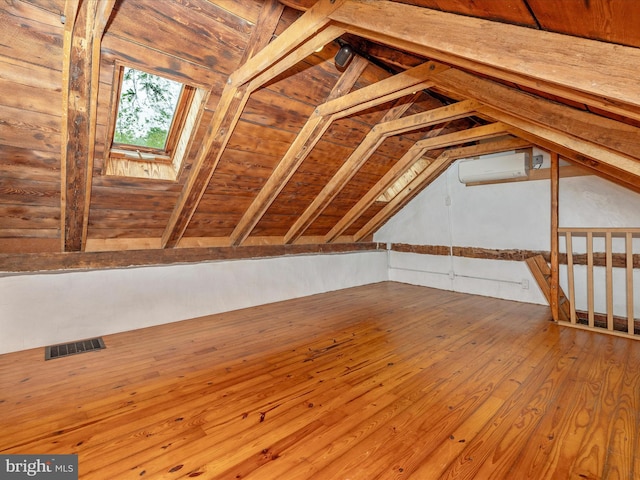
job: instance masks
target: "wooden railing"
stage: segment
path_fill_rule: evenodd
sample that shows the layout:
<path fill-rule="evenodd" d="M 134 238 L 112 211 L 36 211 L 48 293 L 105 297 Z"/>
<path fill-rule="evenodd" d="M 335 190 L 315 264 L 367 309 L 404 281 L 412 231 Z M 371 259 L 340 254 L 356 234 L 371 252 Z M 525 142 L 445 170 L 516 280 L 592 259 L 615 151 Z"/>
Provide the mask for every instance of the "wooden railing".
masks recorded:
<path fill-rule="evenodd" d="M 636 252 L 634 252 L 634 238 L 640 238 L 640 228 L 559 228 L 558 233 L 566 239 L 567 286 L 570 309 L 570 320 L 558 323 L 586 329 L 601 331 L 612 334 L 640 339 L 640 320 L 635 319 L 634 306 L 640 304 L 640 287 L 634 288 L 634 269 L 640 268 L 640 247 L 636 244 Z M 585 281 L 584 277 L 577 277 L 577 265 L 586 265 L 586 294 L 579 306 L 587 309 L 583 310 L 576 307 L 576 283 Z M 604 244 L 604 252 L 594 252 L 594 240 Z M 596 279 L 596 268 L 604 268 L 604 279 Z M 577 238 L 585 253 L 575 253 Z M 604 299 L 596 306 L 596 297 L 602 298 L 602 289 L 604 289 Z M 614 238 L 619 242 L 618 251 L 614 252 Z M 614 291 L 614 271 L 618 271 L 616 286 Z M 618 301 L 617 312 L 614 308 L 614 293 Z"/>

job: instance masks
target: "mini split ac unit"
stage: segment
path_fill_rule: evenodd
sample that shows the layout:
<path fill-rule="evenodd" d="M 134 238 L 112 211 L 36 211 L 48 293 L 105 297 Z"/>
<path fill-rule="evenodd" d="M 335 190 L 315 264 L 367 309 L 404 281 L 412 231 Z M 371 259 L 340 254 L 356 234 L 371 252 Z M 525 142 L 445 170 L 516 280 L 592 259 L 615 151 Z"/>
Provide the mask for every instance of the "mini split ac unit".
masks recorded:
<path fill-rule="evenodd" d="M 458 177 L 461 183 L 469 183 L 491 181 L 527 177 L 528 163 L 528 154 L 525 152 L 516 152 L 514 153 L 495 155 L 463 160 L 458 163 Z"/>

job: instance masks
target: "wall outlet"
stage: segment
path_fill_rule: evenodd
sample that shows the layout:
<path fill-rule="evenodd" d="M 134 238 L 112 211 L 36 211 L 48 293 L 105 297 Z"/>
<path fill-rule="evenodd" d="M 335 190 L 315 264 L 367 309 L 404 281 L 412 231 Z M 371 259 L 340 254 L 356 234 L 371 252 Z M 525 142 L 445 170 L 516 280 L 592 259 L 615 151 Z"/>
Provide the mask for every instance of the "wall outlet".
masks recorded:
<path fill-rule="evenodd" d="M 521 284 L 522 289 L 528 290 L 529 288 L 529 281 L 526 279 L 522 279 Z"/>

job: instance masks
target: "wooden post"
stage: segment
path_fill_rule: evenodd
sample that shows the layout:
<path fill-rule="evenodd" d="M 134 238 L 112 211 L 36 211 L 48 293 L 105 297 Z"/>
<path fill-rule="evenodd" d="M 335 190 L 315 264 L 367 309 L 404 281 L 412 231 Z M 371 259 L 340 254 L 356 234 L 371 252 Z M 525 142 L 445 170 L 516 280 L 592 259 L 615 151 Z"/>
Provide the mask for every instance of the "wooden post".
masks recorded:
<path fill-rule="evenodd" d="M 594 266 L 593 243 L 593 233 L 590 229 L 587 233 L 587 294 L 588 316 L 588 323 L 589 327 L 593 328 L 595 324 L 594 309 Z"/>
<path fill-rule="evenodd" d="M 627 305 L 627 312 L 628 332 L 630 335 L 634 335 L 634 300 L 633 277 L 633 253 L 632 232 L 626 232 L 625 237 L 626 267 L 626 275 L 627 299 L 626 297 Z"/>
<path fill-rule="evenodd" d="M 559 219 L 559 167 L 558 154 L 555 152 L 551 152 L 551 247 L 551 266 L 550 289 L 550 304 L 554 321 L 559 321 L 559 261 L 558 257 L 559 243 L 558 229 Z"/>
<path fill-rule="evenodd" d="M 569 294 L 570 310 L 570 320 L 572 324 L 576 324 L 575 297 L 575 290 L 574 267 L 573 257 L 572 236 L 572 232 L 568 230 L 565 234 L 566 242 L 567 263 L 568 281 Z"/>
<path fill-rule="evenodd" d="M 612 237 L 612 231 L 607 231 L 605 235 L 605 244 L 606 266 L 606 287 L 607 321 L 607 330 L 613 331 L 614 327 L 613 312 L 613 282 Z"/>
<path fill-rule="evenodd" d="M 65 6 L 66 25 L 64 35 L 62 75 L 63 81 L 62 94 L 63 102 L 62 109 L 61 186 L 61 247 L 63 251 L 81 251 L 86 243 L 92 179 L 93 161 L 97 120 L 96 113 L 97 108 L 100 61 L 100 43 L 116 0 L 101 1 L 95 0 L 84 0 L 80 2 L 68 1 Z"/>

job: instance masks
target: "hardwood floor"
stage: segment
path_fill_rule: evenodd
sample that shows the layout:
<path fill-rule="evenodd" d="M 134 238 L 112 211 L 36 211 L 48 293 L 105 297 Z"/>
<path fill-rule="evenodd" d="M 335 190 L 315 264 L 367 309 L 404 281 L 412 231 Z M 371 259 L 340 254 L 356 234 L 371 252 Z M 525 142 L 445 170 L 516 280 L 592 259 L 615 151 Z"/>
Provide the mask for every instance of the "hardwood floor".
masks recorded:
<path fill-rule="evenodd" d="M 549 308 L 387 282 L 104 337 L 108 349 L 44 362 L 43 348 L 0 356 L 0 453 L 78 453 L 81 479 L 199 478 L 214 479 L 527 479 L 638 479 L 640 470 L 640 342 L 559 327 L 549 322 Z"/>

